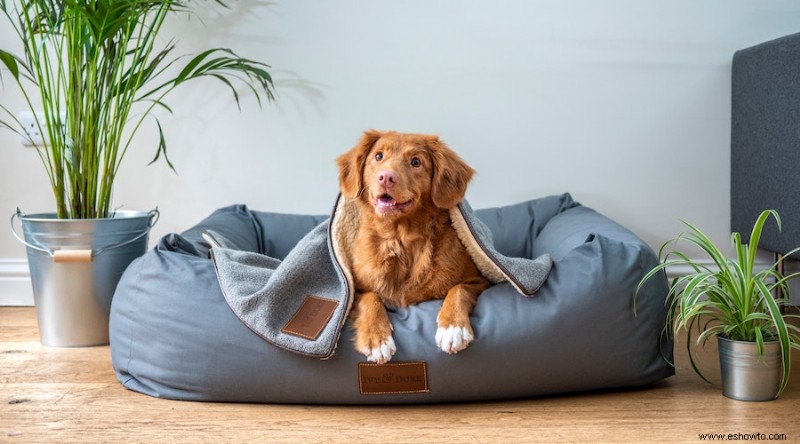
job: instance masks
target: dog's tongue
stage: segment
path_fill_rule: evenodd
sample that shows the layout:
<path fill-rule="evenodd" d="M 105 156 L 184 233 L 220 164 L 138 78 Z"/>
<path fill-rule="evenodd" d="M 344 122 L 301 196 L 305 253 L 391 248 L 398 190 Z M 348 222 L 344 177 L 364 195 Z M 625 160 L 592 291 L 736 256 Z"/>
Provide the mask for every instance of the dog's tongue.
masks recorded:
<path fill-rule="evenodd" d="M 379 197 L 378 196 L 377 202 L 378 206 L 383 207 L 391 207 L 395 205 L 395 199 L 388 195 L 389 194 L 385 194 Z"/>
<path fill-rule="evenodd" d="M 375 203 L 375 207 L 378 212 L 382 214 L 398 214 L 406 211 L 411 205 L 411 200 L 402 203 L 398 203 L 395 198 L 394 198 L 388 194 L 383 194 L 376 199 Z"/>

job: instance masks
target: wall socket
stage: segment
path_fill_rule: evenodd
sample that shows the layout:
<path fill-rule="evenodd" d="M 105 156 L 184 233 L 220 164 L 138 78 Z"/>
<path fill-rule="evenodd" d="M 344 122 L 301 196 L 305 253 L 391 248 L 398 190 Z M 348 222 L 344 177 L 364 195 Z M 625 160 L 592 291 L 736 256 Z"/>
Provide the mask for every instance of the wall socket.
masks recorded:
<path fill-rule="evenodd" d="M 34 114 L 28 111 L 23 111 L 19 113 L 19 120 L 22 127 L 22 132 L 27 133 L 28 137 L 22 136 L 21 141 L 24 146 L 43 146 L 46 137 L 46 133 L 42 134 L 39 127 L 36 123 L 36 119 L 34 118 Z M 41 126 L 41 130 L 47 132 L 47 127 L 45 126 L 44 115 L 42 112 L 36 112 Z"/>

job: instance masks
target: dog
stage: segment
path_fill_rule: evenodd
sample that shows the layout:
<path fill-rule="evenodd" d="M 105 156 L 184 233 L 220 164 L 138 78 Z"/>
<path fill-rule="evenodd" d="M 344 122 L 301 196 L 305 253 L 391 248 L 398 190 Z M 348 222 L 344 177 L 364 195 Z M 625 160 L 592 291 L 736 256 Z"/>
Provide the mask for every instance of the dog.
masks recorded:
<path fill-rule="evenodd" d="M 434 339 L 439 349 L 451 354 L 464 350 L 475 338 L 469 317 L 480 293 L 490 286 L 473 262 L 450 222 L 449 210 L 464 198 L 467 186 L 475 171 L 435 135 L 415 134 L 369 130 L 365 132 L 356 145 L 346 153 L 337 158 L 341 195 L 356 201 L 360 208 L 360 225 L 348 252 L 355 288 L 355 295 L 351 317 L 355 333 L 355 348 L 371 362 L 382 364 L 388 362 L 397 351 L 386 307 L 402 308 L 432 299 L 445 299 L 437 317 L 438 328 Z"/>

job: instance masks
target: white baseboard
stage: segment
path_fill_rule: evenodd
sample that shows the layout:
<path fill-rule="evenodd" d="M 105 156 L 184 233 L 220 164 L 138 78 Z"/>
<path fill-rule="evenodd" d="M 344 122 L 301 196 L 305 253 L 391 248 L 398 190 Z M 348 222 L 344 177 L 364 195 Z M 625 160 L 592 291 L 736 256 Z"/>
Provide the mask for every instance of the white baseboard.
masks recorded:
<path fill-rule="evenodd" d="M 29 270 L 26 259 L 10 258 L 5 259 L 0 259 L 0 306 L 32 306 L 34 302 Z"/>
<path fill-rule="evenodd" d="M 689 274 L 694 272 L 695 270 L 688 265 L 678 265 L 669 267 L 666 270 L 667 276 L 670 281 L 675 278 Z M 767 268 L 773 265 L 773 263 L 767 260 L 756 259 L 754 266 L 754 272 L 758 272 Z M 706 259 L 702 260 L 696 260 L 697 265 L 714 271 L 720 270 L 713 261 Z M 787 273 L 792 271 L 787 267 Z"/>

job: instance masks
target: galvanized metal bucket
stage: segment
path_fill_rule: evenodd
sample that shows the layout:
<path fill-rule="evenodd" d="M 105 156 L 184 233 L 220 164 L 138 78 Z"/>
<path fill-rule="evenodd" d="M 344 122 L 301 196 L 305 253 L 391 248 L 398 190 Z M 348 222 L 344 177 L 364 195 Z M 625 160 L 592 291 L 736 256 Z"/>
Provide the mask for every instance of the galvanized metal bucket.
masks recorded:
<path fill-rule="evenodd" d="M 781 354 L 780 342 L 765 342 L 763 355 L 759 354 L 757 344 L 753 342 L 736 341 L 718 336 L 719 354 L 723 395 L 733 399 L 745 401 L 766 401 L 774 399 L 778 393 L 782 375 Z"/>
<path fill-rule="evenodd" d="M 149 212 L 133 211 L 118 211 L 108 219 L 58 219 L 54 213 L 25 215 L 18 209 L 11 219 L 12 233 L 21 242 L 26 245 L 41 342 L 45 346 L 66 347 L 102 345 L 108 344 L 108 324 L 111 301 L 118 282 L 124 271 L 133 260 L 146 252 L 150 230 L 157 221 L 159 214 L 157 209 Z M 16 233 L 14 218 L 21 221 L 24 240 Z"/>

